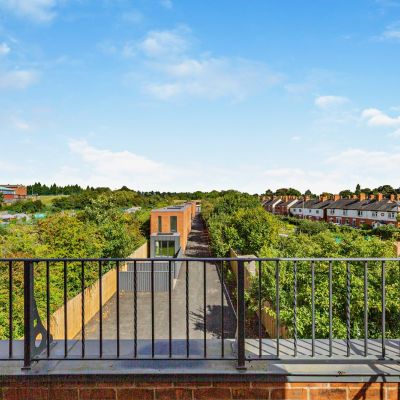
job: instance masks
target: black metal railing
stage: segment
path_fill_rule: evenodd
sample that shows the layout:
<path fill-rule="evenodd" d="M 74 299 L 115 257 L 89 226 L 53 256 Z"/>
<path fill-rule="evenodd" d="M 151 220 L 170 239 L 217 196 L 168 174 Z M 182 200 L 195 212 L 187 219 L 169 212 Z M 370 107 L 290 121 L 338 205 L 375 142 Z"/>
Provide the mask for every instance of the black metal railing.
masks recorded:
<path fill-rule="evenodd" d="M 0 361 L 22 360 L 24 368 L 30 368 L 32 363 L 43 360 L 236 360 L 237 368 L 244 369 L 248 361 L 275 359 L 286 361 L 298 359 L 309 360 L 327 359 L 333 362 L 347 360 L 400 360 L 400 259 L 394 258 L 347 259 L 337 258 L 156 258 L 152 259 L 0 259 Z M 140 271 L 136 271 L 137 263 L 146 261 L 151 265 L 151 285 L 149 293 L 138 292 L 137 287 Z M 155 292 L 154 283 L 157 262 L 167 263 L 169 267 L 167 291 Z M 133 266 L 133 291 L 120 293 L 121 271 L 127 263 Z M 182 262 L 182 268 L 178 279 L 173 279 L 172 262 Z M 56 333 L 52 322 L 56 309 L 59 320 Z M 105 273 L 113 277 L 110 281 L 105 281 Z M 97 306 L 92 301 L 95 290 Z"/>

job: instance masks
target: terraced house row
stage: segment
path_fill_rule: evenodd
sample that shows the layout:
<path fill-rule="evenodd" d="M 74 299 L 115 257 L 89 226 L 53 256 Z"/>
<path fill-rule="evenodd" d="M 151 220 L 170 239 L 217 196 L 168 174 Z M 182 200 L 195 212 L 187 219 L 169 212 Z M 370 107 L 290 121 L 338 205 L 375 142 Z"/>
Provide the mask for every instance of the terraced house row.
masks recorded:
<path fill-rule="evenodd" d="M 269 212 L 280 215 L 289 215 L 310 220 L 331 222 L 336 224 L 356 227 L 360 227 L 364 225 L 375 227 L 383 225 L 392 225 L 400 228 L 400 195 L 391 195 L 387 199 L 381 194 L 368 196 L 362 192 L 359 196 L 354 196 L 351 198 L 341 198 L 338 194 L 330 198 L 322 196 L 316 199 L 311 199 L 307 197 L 299 198 L 291 196 L 277 197 L 266 199 L 263 203 L 264 208 Z"/>

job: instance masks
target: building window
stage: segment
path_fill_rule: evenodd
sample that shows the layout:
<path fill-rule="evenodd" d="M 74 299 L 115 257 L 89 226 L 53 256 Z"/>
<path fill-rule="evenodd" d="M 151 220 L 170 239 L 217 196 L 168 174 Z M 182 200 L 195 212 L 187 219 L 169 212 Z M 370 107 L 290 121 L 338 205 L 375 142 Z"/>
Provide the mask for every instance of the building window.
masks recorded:
<path fill-rule="evenodd" d="M 161 233 L 162 231 L 162 217 L 160 216 L 158 216 L 158 232 Z"/>
<path fill-rule="evenodd" d="M 158 257 L 174 257 L 175 253 L 175 242 L 173 241 L 156 241 L 155 244 L 155 256 Z"/>
<path fill-rule="evenodd" d="M 316 210 L 316 214 L 319 214 L 319 210 Z"/>
<path fill-rule="evenodd" d="M 170 219 L 170 232 L 176 233 L 177 231 L 177 216 L 171 216 Z"/>
<path fill-rule="evenodd" d="M 348 211 L 347 210 L 343 210 L 343 214 L 345 217 L 348 213 Z"/>
<path fill-rule="evenodd" d="M 396 212 L 389 212 L 389 218 L 391 219 L 395 219 L 396 218 L 395 213 Z"/>
<path fill-rule="evenodd" d="M 293 212 L 296 212 L 296 209 L 293 209 Z"/>
<path fill-rule="evenodd" d="M 363 216 L 363 211 L 358 211 L 358 216 Z"/>
<path fill-rule="evenodd" d="M 377 217 L 378 215 L 379 214 L 375 211 L 372 212 L 372 217 Z"/>
<path fill-rule="evenodd" d="M 334 215 L 335 211 L 334 209 L 330 209 L 329 211 L 331 215 Z"/>
<path fill-rule="evenodd" d="M 311 211 L 313 210 L 309 209 L 309 213 L 313 212 Z"/>

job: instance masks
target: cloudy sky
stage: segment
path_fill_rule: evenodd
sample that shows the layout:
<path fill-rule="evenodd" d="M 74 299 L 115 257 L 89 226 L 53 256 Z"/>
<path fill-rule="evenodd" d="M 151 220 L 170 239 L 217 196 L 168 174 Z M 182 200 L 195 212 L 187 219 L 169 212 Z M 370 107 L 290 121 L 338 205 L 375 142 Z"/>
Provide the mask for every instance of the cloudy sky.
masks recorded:
<path fill-rule="evenodd" d="M 400 0 L 270 0 L 0 0 L 0 183 L 30 183 L 34 181 L 117 187 L 124 185 L 141 190 L 187 190 L 236 189 L 260 193 L 269 188 L 292 186 L 305 190 L 336 192 L 357 185 L 375 187 L 383 184 L 400 185 Z"/>

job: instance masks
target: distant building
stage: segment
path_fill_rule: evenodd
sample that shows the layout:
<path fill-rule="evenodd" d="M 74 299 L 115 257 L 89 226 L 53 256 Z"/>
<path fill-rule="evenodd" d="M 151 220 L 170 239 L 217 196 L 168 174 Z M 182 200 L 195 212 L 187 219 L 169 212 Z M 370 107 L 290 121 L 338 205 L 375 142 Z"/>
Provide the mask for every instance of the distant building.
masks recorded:
<path fill-rule="evenodd" d="M 382 225 L 392 225 L 400 228 L 400 224 L 398 217 L 400 214 L 400 194 L 392 195 L 388 198 L 384 198 L 381 193 L 367 197 L 365 193 L 362 193 L 358 196 L 355 195 L 351 198 L 343 198 L 339 195 L 335 195 L 330 198 L 326 196 L 322 196 L 316 199 L 311 199 L 305 195 L 303 198 L 296 198 L 287 196 L 264 199 L 262 203 L 264 208 L 273 214 L 288 215 L 304 219 L 308 219 L 316 221 L 324 221 L 340 225 L 345 225 L 358 228 L 367 225 L 375 228 Z"/>
<path fill-rule="evenodd" d="M 3 195 L 4 201 L 7 203 L 13 202 L 19 200 L 26 199 L 27 197 L 27 187 L 22 185 L 20 185 L 0 184 L 0 191 Z"/>
<path fill-rule="evenodd" d="M 151 211 L 150 232 L 150 257 L 173 257 L 180 250 L 185 251 L 192 222 L 196 212 L 196 202 L 191 202 L 180 205 L 175 205 L 153 210 Z"/>
<path fill-rule="evenodd" d="M 141 207 L 132 207 L 130 208 L 125 210 L 126 213 L 133 214 L 141 210 Z"/>

